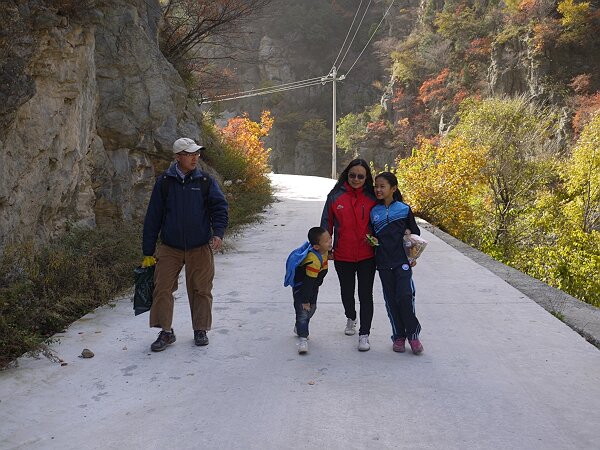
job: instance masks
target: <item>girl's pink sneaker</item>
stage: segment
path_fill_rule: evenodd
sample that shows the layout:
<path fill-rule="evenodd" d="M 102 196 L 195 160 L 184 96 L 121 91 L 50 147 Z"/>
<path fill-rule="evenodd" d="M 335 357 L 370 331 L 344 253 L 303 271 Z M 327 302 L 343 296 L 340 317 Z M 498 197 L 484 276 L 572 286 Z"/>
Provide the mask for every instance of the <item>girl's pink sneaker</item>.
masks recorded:
<path fill-rule="evenodd" d="M 404 353 L 405 351 L 405 338 L 398 338 L 394 340 L 393 345 L 393 351 L 395 352 Z"/>
<path fill-rule="evenodd" d="M 409 340 L 409 344 L 414 354 L 417 355 L 423 352 L 423 347 L 419 340 L 417 339 L 413 339 L 415 340 Z"/>

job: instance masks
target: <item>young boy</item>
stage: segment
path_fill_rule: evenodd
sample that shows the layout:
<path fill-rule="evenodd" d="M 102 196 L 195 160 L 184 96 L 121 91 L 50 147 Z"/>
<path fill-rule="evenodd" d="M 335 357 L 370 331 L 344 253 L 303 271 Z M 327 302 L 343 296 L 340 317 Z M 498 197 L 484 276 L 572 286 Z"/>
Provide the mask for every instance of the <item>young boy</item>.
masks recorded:
<path fill-rule="evenodd" d="M 319 289 L 328 270 L 328 254 L 332 247 L 332 238 L 328 231 L 321 227 L 312 227 L 308 233 L 308 240 L 312 247 L 305 258 L 296 269 L 294 280 L 296 284 L 301 282 L 293 290 L 293 294 L 296 319 L 295 332 L 299 336 L 298 353 L 303 354 L 308 352 L 309 321 L 316 311 L 316 303 Z"/>

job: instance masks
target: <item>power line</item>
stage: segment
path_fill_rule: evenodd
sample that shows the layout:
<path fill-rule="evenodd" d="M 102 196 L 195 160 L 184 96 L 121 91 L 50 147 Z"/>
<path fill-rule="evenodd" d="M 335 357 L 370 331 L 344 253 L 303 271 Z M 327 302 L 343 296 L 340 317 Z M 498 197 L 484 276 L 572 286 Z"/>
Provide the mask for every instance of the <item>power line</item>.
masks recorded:
<path fill-rule="evenodd" d="M 381 20 L 374 31 L 355 61 L 350 68 L 346 73 L 346 77 L 349 74 L 352 69 L 356 64 L 363 53 L 377 32 L 380 26 L 385 18 L 389 12 L 395 1 L 396 0 L 392 0 L 391 4 L 390 5 L 383 16 Z"/>
<path fill-rule="evenodd" d="M 321 80 L 322 77 L 316 77 L 314 78 L 286 83 L 280 85 L 276 85 L 267 87 L 252 89 L 249 90 L 217 95 L 211 98 L 211 100 L 216 99 L 222 97 L 230 97 L 234 96 L 239 95 L 267 90 L 275 89 L 281 87 L 286 87 L 311 81 Z"/>
<path fill-rule="evenodd" d="M 364 11 L 360 21 L 355 31 L 351 41 L 346 50 L 343 57 L 338 66 L 338 69 L 342 65 L 344 61 L 359 30 L 371 4 L 372 0 L 369 0 L 369 2 L 366 7 Z"/>
<path fill-rule="evenodd" d="M 352 28 L 360 10 L 361 5 L 362 7 L 363 0 L 360 0 L 360 4 L 359 4 L 351 24 L 348 30 L 347 34 L 335 60 L 332 66 L 332 68 L 336 66 L 338 60 L 341 54 L 352 29 Z"/>
<path fill-rule="evenodd" d="M 306 82 L 302 84 L 291 86 L 282 87 L 276 86 L 271 89 L 267 91 L 262 91 L 256 92 L 250 91 L 250 93 L 244 95 L 234 96 L 223 98 L 220 97 L 216 98 L 215 97 L 211 98 L 201 101 L 201 103 L 213 103 L 222 101 L 226 101 L 257 96 L 271 94 L 301 88 L 323 85 L 334 80 L 324 77 L 320 77 L 318 80 Z"/>

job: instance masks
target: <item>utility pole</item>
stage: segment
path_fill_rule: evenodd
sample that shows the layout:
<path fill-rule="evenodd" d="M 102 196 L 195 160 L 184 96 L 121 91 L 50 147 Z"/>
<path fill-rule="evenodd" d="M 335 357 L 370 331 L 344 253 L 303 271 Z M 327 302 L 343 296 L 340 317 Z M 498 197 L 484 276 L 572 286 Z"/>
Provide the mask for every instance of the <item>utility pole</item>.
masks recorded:
<path fill-rule="evenodd" d="M 336 142 L 336 88 L 336 82 L 345 79 L 345 75 L 341 75 L 338 79 L 337 76 L 337 71 L 334 65 L 330 73 L 327 77 L 322 78 L 322 81 L 330 77 L 332 78 L 333 91 L 333 104 L 332 111 L 333 111 L 332 124 L 332 179 L 337 179 L 337 165 Z"/>

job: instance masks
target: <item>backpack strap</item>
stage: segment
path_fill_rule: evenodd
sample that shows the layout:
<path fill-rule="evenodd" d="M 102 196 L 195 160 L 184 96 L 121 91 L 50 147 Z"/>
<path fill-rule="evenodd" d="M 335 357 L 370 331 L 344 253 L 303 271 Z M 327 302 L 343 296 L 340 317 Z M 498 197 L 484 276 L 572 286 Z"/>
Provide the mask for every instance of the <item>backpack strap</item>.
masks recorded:
<path fill-rule="evenodd" d="M 303 245 L 293 250 L 288 256 L 286 263 L 286 272 L 284 278 L 284 287 L 291 286 L 296 288 L 297 284 L 294 281 L 296 270 L 297 268 L 302 262 L 308 253 L 311 247 L 310 243 L 307 240 Z"/>
<path fill-rule="evenodd" d="M 321 253 L 317 251 L 313 248 L 311 247 L 310 251 L 312 251 L 317 257 L 318 258 L 321 265 L 322 267 L 323 263 L 323 258 Z"/>

